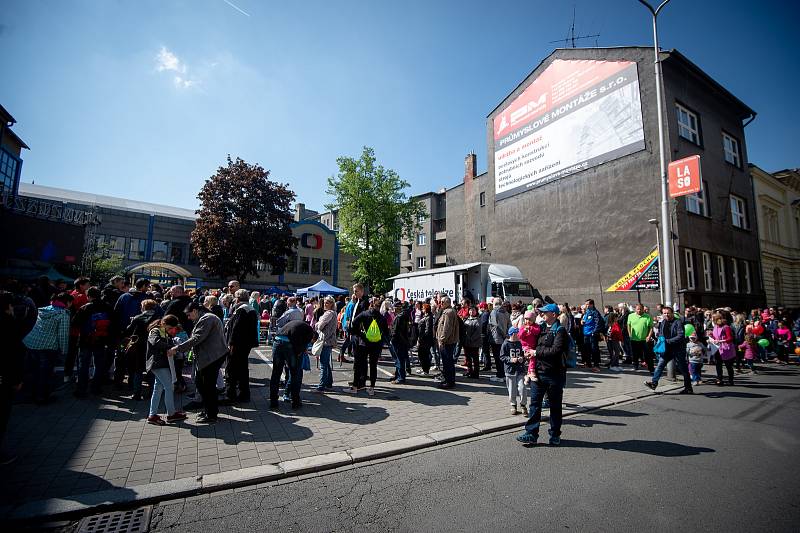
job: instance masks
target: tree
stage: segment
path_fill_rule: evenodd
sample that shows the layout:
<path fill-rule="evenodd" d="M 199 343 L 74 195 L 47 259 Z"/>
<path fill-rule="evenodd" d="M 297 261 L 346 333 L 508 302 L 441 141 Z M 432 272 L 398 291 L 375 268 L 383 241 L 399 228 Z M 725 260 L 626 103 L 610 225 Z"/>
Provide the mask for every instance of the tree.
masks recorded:
<path fill-rule="evenodd" d="M 123 273 L 123 259 L 121 255 L 117 253 L 112 253 L 111 245 L 108 243 L 100 243 L 90 251 L 88 259 L 89 263 L 86 267 L 86 271 L 82 272 L 81 275 L 86 275 L 94 281 L 98 282 L 101 286 L 105 283 L 112 277 Z"/>
<path fill-rule="evenodd" d="M 233 161 L 229 154 L 226 167 L 219 167 L 216 174 L 207 179 L 197 197 L 201 203 L 196 224 L 191 236 L 191 244 L 203 270 L 220 278 L 232 276 L 243 282 L 249 274 L 258 277 L 257 262 L 269 265 L 273 273 L 282 273 L 286 265 L 287 256 L 294 253 L 297 242 L 289 225 L 293 222 L 292 205 L 296 195 L 286 185 L 269 180 L 269 172 L 257 164 L 251 165 L 239 158 Z"/>
<path fill-rule="evenodd" d="M 380 294 L 388 290 L 387 278 L 397 273 L 396 260 L 401 236 L 411 239 L 421 227 L 418 219 L 426 213 L 421 202 L 408 198 L 404 191 L 409 187 L 409 183 L 401 179 L 395 171 L 377 164 L 373 149 L 365 146 L 359 159 L 343 156 L 337 159 L 339 170 L 338 176 L 328 178 L 327 194 L 335 198 L 333 203 L 326 205 L 326 209 L 338 209 L 340 228 L 340 241 L 343 250 L 356 258 L 354 264 L 354 278 Z"/>

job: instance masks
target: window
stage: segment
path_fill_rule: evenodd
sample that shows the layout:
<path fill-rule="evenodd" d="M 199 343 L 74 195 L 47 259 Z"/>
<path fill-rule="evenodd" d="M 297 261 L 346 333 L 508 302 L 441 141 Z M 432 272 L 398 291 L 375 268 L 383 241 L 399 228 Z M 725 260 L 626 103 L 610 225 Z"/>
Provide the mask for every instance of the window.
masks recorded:
<path fill-rule="evenodd" d="M 108 250 L 111 256 L 124 257 L 126 248 L 126 241 L 125 237 L 113 236 L 108 236 Z"/>
<path fill-rule="evenodd" d="M 724 257 L 720 256 L 716 256 L 719 281 L 719 287 L 721 292 L 725 292 L 727 289 L 727 284 L 725 268 L 725 264 Z"/>
<path fill-rule="evenodd" d="M 421 246 L 426 244 L 426 235 L 425 233 L 421 233 L 419 234 L 418 235 L 417 244 Z"/>
<path fill-rule="evenodd" d="M 183 264 L 185 255 L 184 251 L 185 245 L 182 243 L 177 243 L 173 242 L 171 245 L 170 254 L 171 262 L 175 264 Z"/>
<path fill-rule="evenodd" d="M 151 259 L 154 261 L 166 261 L 168 257 L 169 253 L 169 243 L 165 241 L 153 241 L 153 245 Z"/>
<path fill-rule="evenodd" d="M 298 262 L 296 253 L 291 255 L 287 257 L 285 272 L 288 273 L 297 273 L 297 264 Z"/>
<path fill-rule="evenodd" d="M 739 144 L 736 139 L 724 132 L 722 134 L 723 138 L 724 160 L 739 168 L 741 167 L 741 158 L 739 148 Z"/>
<path fill-rule="evenodd" d="M 765 206 L 763 209 L 766 234 L 766 240 L 775 243 L 780 243 L 780 235 L 778 217 L 778 212 L 775 210 Z"/>
<path fill-rule="evenodd" d="M 321 275 L 321 258 L 312 258 L 311 261 L 311 273 L 315 275 Z"/>
<path fill-rule="evenodd" d="M 485 235 L 481 235 L 480 238 L 480 249 L 482 250 L 486 250 L 486 237 Z"/>
<path fill-rule="evenodd" d="M 698 119 L 696 114 L 679 104 L 676 104 L 678 130 L 679 136 L 684 138 L 695 144 L 700 145 L 700 137 Z"/>
<path fill-rule="evenodd" d="M 17 170 L 19 165 L 19 160 L 6 150 L 0 149 L 0 193 L 7 191 L 9 194 L 13 192 L 16 179 Z"/>
<path fill-rule="evenodd" d="M 146 260 L 146 253 L 147 239 L 141 239 L 131 238 L 130 241 L 128 256 L 128 259 L 142 261 Z"/>
<path fill-rule="evenodd" d="M 710 255 L 706 252 L 701 252 L 703 273 L 704 281 L 704 289 L 708 291 L 712 290 L 712 271 Z"/>
<path fill-rule="evenodd" d="M 730 201 L 732 220 L 733 226 L 743 229 L 747 229 L 747 222 L 745 205 L 745 201 L 737 196 L 731 195 L 730 197 Z"/>
<path fill-rule="evenodd" d="M 750 273 L 750 265 L 748 261 L 743 261 L 743 267 L 744 287 L 746 293 L 750 293 L 752 288 L 751 284 Z"/>
<path fill-rule="evenodd" d="M 332 274 L 332 261 L 329 259 L 322 259 L 322 275 L 325 276 L 331 276 Z"/>
<path fill-rule="evenodd" d="M 782 271 L 778 268 L 773 269 L 774 290 L 775 298 L 776 305 L 780 306 L 783 305 L 783 282 Z"/>
<path fill-rule="evenodd" d="M 688 212 L 703 216 L 709 216 L 709 213 L 707 197 L 707 182 L 703 180 L 700 192 L 692 194 L 686 195 L 686 208 Z"/>
<path fill-rule="evenodd" d="M 426 257 L 424 256 L 419 256 L 417 259 L 417 268 L 426 268 Z"/>
<path fill-rule="evenodd" d="M 479 203 L 480 207 L 484 207 L 486 204 L 486 193 L 482 191 L 482 192 L 479 193 Z"/>
<path fill-rule="evenodd" d="M 686 272 L 686 286 L 688 290 L 695 290 L 695 270 L 692 250 L 688 249 L 683 250 L 685 254 Z"/>
<path fill-rule="evenodd" d="M 423 223 L 426 219 L 428 214 L 422 213 L 417 216 L 417 222 L 419 223 Z"/>
<path fill-rule="evenodd" d="M 302 274 L 309 274 L 310 272 L 310 258 L 301 256 L 299 259 L 300 270 L 299 273 Z"/>
<path fill-rule="evenodd" d="M 731 258 L 731 264 L 732 284 L 731 288 L 732 292 L 739 292 L 739 277 L 738 262 L 736 258 Z"/>

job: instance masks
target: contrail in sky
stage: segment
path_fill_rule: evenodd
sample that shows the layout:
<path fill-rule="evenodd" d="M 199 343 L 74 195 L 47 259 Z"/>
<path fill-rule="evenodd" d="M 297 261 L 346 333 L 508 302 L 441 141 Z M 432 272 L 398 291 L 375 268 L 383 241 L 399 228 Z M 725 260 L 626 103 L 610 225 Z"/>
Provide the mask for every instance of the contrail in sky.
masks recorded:
<path fill-rule="evenodd" d="M 228 0 L 223 0 L 224 2 L 238 11 L 244 15 L 250 18 L 250 14 L 246 12 Z"/>

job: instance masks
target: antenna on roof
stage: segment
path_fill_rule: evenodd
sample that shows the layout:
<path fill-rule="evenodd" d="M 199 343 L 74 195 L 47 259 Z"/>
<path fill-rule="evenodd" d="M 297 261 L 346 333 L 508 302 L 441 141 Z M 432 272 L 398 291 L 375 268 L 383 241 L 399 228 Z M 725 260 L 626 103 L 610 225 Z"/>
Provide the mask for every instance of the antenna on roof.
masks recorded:
<path fill-rule="evenodd" d="M 559 43 L 563 42 L 565 47 L 571 43 L 571 48 L 576 48 L 576 41 L 592 38 L 596 38 L 600 36 L 600 34 L 584 35 L 575 35 L 575 26 L 576 10 L 573 4 L 573 13 L 572 22 L 566 38 L 550 41 L 550 43 Z M 595 39 L 595 46 L 597 46 L 597 39 Z"/>

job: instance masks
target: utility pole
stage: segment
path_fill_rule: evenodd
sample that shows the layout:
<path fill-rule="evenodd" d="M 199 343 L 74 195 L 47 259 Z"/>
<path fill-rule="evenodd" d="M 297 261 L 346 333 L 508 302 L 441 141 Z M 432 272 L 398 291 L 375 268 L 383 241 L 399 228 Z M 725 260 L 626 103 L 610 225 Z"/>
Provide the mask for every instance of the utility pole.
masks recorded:
<path fill-rule="evenodd" d="M 672 307 L 673 293 L 672 267 L 671 224 L 669 205 L 670 199 L 668 189 L 667 165 L 664 144 L 664 133 L 662 103 L 662 73 L 659 52 L 657 25 L 657 17 L 661 10 L 665 7 L 669 0 L 664 0 L 657 8 L 653 8 L 651 4 L 645 0 L 638 0 L 652 13 L 652 18 L 654 41 L 654 55 L 659 143 L 660 170 L 662 194 L 661 209 L 661 240 L 663 244 L 661 251 L 663 261 L 661 271 L 664 299 L 664 305 Z"/>

